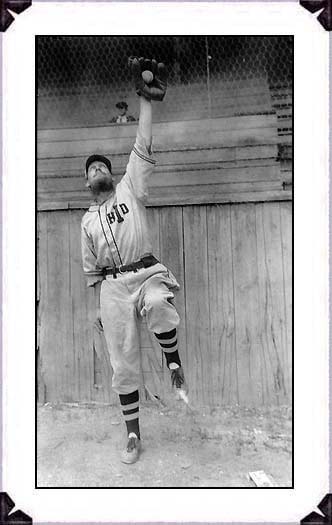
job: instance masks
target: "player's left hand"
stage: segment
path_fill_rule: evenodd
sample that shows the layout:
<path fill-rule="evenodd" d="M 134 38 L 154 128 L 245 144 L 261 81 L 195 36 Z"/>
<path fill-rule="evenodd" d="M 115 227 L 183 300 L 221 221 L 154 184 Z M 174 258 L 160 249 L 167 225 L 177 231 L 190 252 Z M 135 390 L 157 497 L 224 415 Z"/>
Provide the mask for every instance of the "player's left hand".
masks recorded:
<path fill-rule="evenodd" d="M 151 60 L 140 57 L 131 56 L 128 60 L 128 64 L 131 70 L 135 84 L 136 92 L 139 96 L 143 96 L 148 100 L 162 101 L 165 96 L 167 87 L 167 71 L 166 67 L 163 63 L 159 63 L 154 59 Z M 148 83 L 143 80 L 142 73 L 145 71 L 150 71 L 153 76 L 152 80 Z"/>

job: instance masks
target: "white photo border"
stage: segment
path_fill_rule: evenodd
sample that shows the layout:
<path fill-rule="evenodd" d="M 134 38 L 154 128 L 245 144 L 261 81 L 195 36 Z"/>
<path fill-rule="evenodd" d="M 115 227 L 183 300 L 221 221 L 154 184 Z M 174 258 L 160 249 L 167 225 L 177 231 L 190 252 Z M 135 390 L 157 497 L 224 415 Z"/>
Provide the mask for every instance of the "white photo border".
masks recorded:
<path fill-rule="evenodd" d="M 2 418 L 7 408 L 2 404 L 6 398 L 6 386 L 5 377 L 3 376 L 4 370 L 3 364 L 4 354 L 2 345 L 1 349 L 0 372 L 3 379 L 1 387 L 2 387 L 1 396 L 2 402 L 0 407 L 0 411 L 2 426 L 2 430 L 0 438 L 1 442 L 1 459 L 2 459 L 0 468 L 1 480 L 2 484 L 1 491 L 8 492 L 10 497 L 13 498 L 20 508 L 29 515 L 30 513 L 34 519 L 34 513 L 29 511 L 29 508 L 34 509 L 35 502 L 30 506 L 27 499 L 24 498 L 22 493 L 20 493 L 20 497 L 18 497 L 16 502 L 16 496 L 15 491 L 12 492 L 9 487 L 5 485 L 5 481 L 6 477 L 1 469 L 2 465 L 5 465 L 4 450 L 4 446 L 6 442 L 6 437 L 4 437 L 5 431 L 5 426 L 6 420 Z M 332 242 L 332 237 L 327 237 L 331 235 L 328 230 L 324 230 L 328 225 L 323 221 L 326 219 L 332 220 L 332 208 L 327 199 L 324 199 L 324 192 L 331 191 L 331 181 L 332 179 L 331 174 L 332 166 L 331 159 L 329 159 L 330 163 L 328 169 L 328 176 L 323 182 L 325 185 L 323 189 L 311 188 L 304 189 L 300 188 L 302 194 L 306 199 L 307 191 L 313 193 L 317 200 L 321 200 L 323 206 L 327 205 L 330 207 L 326 211 L 326 216 L 319 218 L 317 225 L 321 225 L 324 231 L 319 235 L 316 241 L 319 249 L 319 242 L 324 242 L 325 239 L 328 245 L 325 249 L 329 251 L 329 247 Z M 220 488 L 221 489 L 208 489 L 204 491 L 206 495 L 208 490 L 208 497 L 204 496 L 206 511 L 204 514 L 206 517 L 206 521 L 199 516 L 198 522 L 203 522 L 207 524 L 212 522 L 216 522 L 225 524 L 229 521 L 220 521 L 214 518 L 213 513 L 210 512 L 209 505 L 223 505 L 228 496 L 228 491 L 224 492 L 224 489 Z M 329 466 L 323 465 L 325 480 L 320 492 L 316 490 L 312 497 L 312 498 L 308 503 L 307 510 L 309 511 L 314 510 L 314 508 L 327 493 L 332 491 L 332 474 L 331 470 L 332 460 L 332 452 L 330 443 L 328 444 Z M 8 186 L 8 182 L 4 180 L 8 160 L 4 151 L 3 136 L 6 133 L 7 117 L 6 109 L 3 104 L 4 99 L 2 97 L 0 109 L 2 125 L 0 136 L 2 147 L 1 154 L 2 152 L 1 165 L 2 170 L 1 173 L 1 180 L 6 189 Z M 328 434 L 332 434 L 331 423 L 332 390 L 331 379 L 331 370 L 332 354 L 330 346 L 329 348 L 329 367 L 327 371 L 327 376 L 324 380 L 328 386 L 329 392 L 329 398 L 330 402 L 325 411 L 327 415 L 329 410 L 330 410 L 328 418 L 329 424 L 329 430 Z M 99 505 L 102 499 L 107 499 L 110 503 L 119 498 L 119 494 L 123 492 L 125 498 L 126 491 L 136 491 L 136 489 L 117 489 L 117 492 L 111 492 L 115 489 L 99 489 L 100 497 L 95 500 L 99 500 Z M 297 0 L 287 1 L 289 0 L 282 0 L 279 3 L 284 5 L 291 4 L 299 10 L 299 17 L 306 18 L 309 25 L 315 23 L 319 28 L 319 22 L 313 19 L 318 15 L 312 15 L 304 11 Z M 76 498 L 78 502 L 80 498 L 87 498 L 88 495 L 85 488 L 82 493 L 82 489 L 72 490 L 73 489 L 67 491 L 68 496 L 64 497 L 64 501 L 67 502 Z M 5 76 L 6 72 L 4 69 L 4 44 L 7 33 L 2 33 L 0 41 L 1 63 L 1 85 L 5 85 Z M 332 36 L 328 34 L 329 69 L 329 79 L 326 80 L 332 85 L 331 60 L 332 52 Z M 326 279 L 326 271 L 328 268 L 328 264 L 332 264 L 328 257 L 328 254 L 323 254 L 324 259 L 322 275 L 319 282 L 319 286 L 322 286 L 322 282 Z M 258 4 L 266 4 L 266 6 L 275 6 L 278 4 L 268 0 L 257 2 L 251 2 L 251 0 L 246 0 L 242 3 L 233 0 L 234 6 L 235 8 L 235 4 L 246 4 L 246 9 L 250 3 L 257 5 Z M 4 235 L 4 237 L 6 224 L 5 219 L 7 218 L 6 211 L 6 192 L 2 193 L 3 204 L 2 229 L 0 234 Z M 47 489 L 48 491 L 52 491 L 54 499 L 58 501 L 54 508 L 50 508 L 50 517 L 52 517 L 54 510 L 60 503 L 60 494 L 58 489 Z M 161 522 L 165 525 L 170 522 L 175 522 L 174 517 L 172 520 L 172 515 L 166 513 L 163 505 L 160 511 L 160 517 L 166 516 L 166 521 Z M 179 511 L 176 519 L 180 522 L 194 523 L 192 516 L 187 520 L 184 513 Z M 321 342 L 324 344 L 327 334 L 325 331 L 332 325 L 327 326 L 330 321 L 322 319 L 323 327 L 323 333 Z M 141 521 L 147 521 L 146 514 L 141 507 L 137 513 L 137 523 Z M 295 162 L 295 166 L 296 182 L 295 186 L 301 186 L 301 184 L 297 182 L 297 176 L 299 179 L 299 170 L 304 164 Z M 120 514 L 116 513 L 111 522 L 100 521 L 96 521 L 96 523 L 111 523 L 114 525 L 118 522 Z M 88 5 L 94 2 L 84 2 L 75 1 L 73 4 L 73 10 L 81 8 L 80 4 L 84 4 Z M 168 491 L 180 490 L 178 489 L 163 489 L 164 499 L 166 494 L 168 501 L 173 494 Z M 3 284 L 2 294 L 3 302 L 3 306 L 5 307 L 5 301 L 8 299 L 6 295 L 6 286 Z M 33 15 L 33 9 L 31 8 L 26 11 L 26 15 L 18 15 L 21 17 L 25 16 L 30 19 Z M 135 7 L 138 3 L 127 2 L 127 9 L 131 11 L 135 9 Z M 54 2 L 50 2 L 46 0 L 38 0 L 32 4 L 54 4 Z M 330 122 L 332 122 L 332 106 L 331 102 L 328 106 L 328 114 Z M 2 254 L 2 259 L 7 256 L 6 251 L 8 244 L 4 238 L 4 245 L 5 247 Z M 197 491 L 198 489 L 194 489 L 190 496 L 193 500 L 198 495 Z M 322 156 L 322 166 L 326 166 L 326 151 Z M 241 496 L 241 502 L 245 499 L 243 491 L 237 493 L 239 499 Z M 330 149 L 332 146 L 331 141 L 327 143 L 322 142 L 322 146 L 328 148 L 328 144 Z M 319 314 L 324 316 L 326 313 L 323 306 L 322 309 L 318 308 Z M 193 9 L 195 9 L 195 5 L 202 6 L 206 4 L 199 2 L 193 2 Z M 101 2 L 97 0 L 95 3 L 100 5 L 109 3 L 111 8 L 112 2 Z M 289 34 L 289 25 L 287 28 L 287 21 L 285 20 L 285 34 Z M 262 493 L 264 497 L 272 501 L 267 491 Z M 295 119 L 295 143 L 298 140 L 296 136 L 297 132 L 296 117 Z M 328 99 L 324 93 L 316 93 L 318 99 L 322 94 L 322 97 Z M 295 197 L 295 209 L 297 209 L 299 196 Z M 136 522 L 136 518 L 129 520 L 123 520 L 127 523 L 129 521 L 134 523 Z M 150 523 L 160 523 L 159 518 L 156 521 L 155 517 Z M 12 23 L 19 25 L 21 22 L 20 18 Z M 192 489 L 182 489 L 182 494 L 188 491 L 192 491 Z M 155 492 L 150 496 L 157 499 L 157 493 Z M 145 4 L 145 9 L 149 2 L 142 2 L 142 8 Z M 316 263 L 315 269 L 319 271 L 320 265 Z M 230 4 L 231 2 L 218 2 L 218 4 Z M 319 105 L 319 111 L 324 112 L 324 108 Z M 319 316 L 317 313 L 317 319 L 314 319 L 314 322 L 319 322 Z M 327 304 L 327 296 L 323 302 L 326 307 Z M 295 320 L 295 324 L 299 323 L 297 322 L 296 312 L 294 316 Z M 180 498 L 176 500 L 176 504 L 180 505 Z M 73 516 L 70 516 L 70 523 L 73 523 Z M 31 444 L 31 438 L 27 439 L 27 443 Z M 326 280 L 326 290 L 328 290 L 328 281 Z M 301 404 L 301 402 L 297 401 L 295 403 L 295 412 L 296 410 L 296 403 Z M 328 441 L 329 437 L 327 434 L 324 439 Z M 254 499 L 256 499 L 252 491 L 250 493 Z M 76 523 L 82 522 L 81 517 L 79 519 Z M 330 305 L 332 301 L 332 294 L 330 297 Z M 291 522 L 294 522 L 294 516 L 292 516 Z M 265 521 L 256 521 L 254 522 L 263 523 Z M 296 77 L 296 72 L 295 75 L 295 84 L 297 84 Z M 310 148 L 310 141 L 306 145 Z M 3 247 L 2 238 L 1 239 L 1 247 Z M 331 312 L 329 312 L 329 320 L 331 317 Z M 65 34 L 62 29 L 60 34 Z M 295 99 L 295 107 L 297 104 L 296 97 Z M 144 491 L 149 490 L 155 490 L 153 489 L 144 489 Z M 170 8 L 172 8 L 172 4 L 169 2 Z M 160 2 L 160 7 L 164 4 Z M 93 30 L 91 34 L 96 34 Z M 324 91 L 324 86 L 322 86 L 322 91 Z M 296 250 L 296 240 L 295 242 L 295 252 Z M 300 366 L 295 364 L 295 371 L 297 366 Z M 309 390 L 312 385 L 308 385 Z M 318 48 L 315 52 L 319 53 Z M 64 3 L 70 3 L 65 0 Z M 13 32 L 16 30 L 13 26 Z M 142 491 L 137 491 L 141 494 L 142 494 Z M 91 519 L 89 518 L 89 523 L 91 523 Z M 308 420 L 313 424 L 311 419 Z M 16 475 L 20 476 L 21 472 Z M 160 492 L 159 499 L 162 495 Z M 7 31 L 11 31 L 11 27 Z M 295 144 L 295 152 L 297 151 Z M 322 219 L 322 223 L 318 222 Z M 317 297 L 313 299 L 317 301 Z M 271 523 L 271 519 L 270 517 L 269 523 Z M 52 523 L 56 523 L 51 521 L 48 523 Z M 331 270 L 332 266 L 330 266 L 329 269 Z M 64 496 L 61 493 L 61 498 Z M 33 72 L 30 74 L 34 76 Z M 329 123 L 327 128 L 329 130 Z M 298 163 L 299 168 L 296 167 Z M 30 350 L 25 349 L 26 352 Z M 237 491 L 240 489 L 233 489 Z M 260 492 L 258 490 L 254 493 Z M 74 495 L 75 491 L 78 493 Z M 65 22 L 63 26 L 66 26 Z M 6 264 L 4 261 L 4 267 Z M 317 302 L 315 306 L 318 306 Z M 324 324 L 326 321 L 326 327 Z M 5 329 L 4 325 L 2 329 Z M 315 382 L 314 378 L 312 382 Z M 253 521 L 249 522 L 253 524 Z M 284 520 L 282 523 L 286 523 Z M 78 505 L 77 502 L 74 504 Z M 309 23 L 309 18 L 311 19 Z M 262 10 L 263 6 L 261 6 Z M 2 283 L 4 283 L 3 279 Z M 34 389 L 33 394 L 34 396 Z M 296 390 L 295 395 L 296 397 Z M 296 455 L 296 448 L 295 453 Z"/>

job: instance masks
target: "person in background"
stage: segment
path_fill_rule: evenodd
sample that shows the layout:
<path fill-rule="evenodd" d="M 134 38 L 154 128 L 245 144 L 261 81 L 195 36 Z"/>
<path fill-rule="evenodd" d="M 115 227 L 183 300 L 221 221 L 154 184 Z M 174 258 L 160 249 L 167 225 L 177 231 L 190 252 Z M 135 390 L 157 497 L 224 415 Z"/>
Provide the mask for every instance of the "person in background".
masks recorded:
<path fill-rule="evenodd" d="M 124 101 L 120 101 L 116 103 L 115 107 L 117 108 L 118 112 L 117 116 L 115 116 L 111 119 L 110 123 L 124 124 L 130 122 L 134 122 L 137 120 L 132 116 L 127 114 L 128 108 L 128 104 Z"/>

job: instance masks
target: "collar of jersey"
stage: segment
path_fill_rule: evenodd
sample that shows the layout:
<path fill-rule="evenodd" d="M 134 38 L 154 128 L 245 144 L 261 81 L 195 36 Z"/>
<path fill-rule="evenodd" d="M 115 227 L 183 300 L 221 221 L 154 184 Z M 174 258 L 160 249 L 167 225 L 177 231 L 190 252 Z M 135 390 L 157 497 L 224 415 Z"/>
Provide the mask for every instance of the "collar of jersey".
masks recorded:
<path fill-rule="evenodd" d="M 91 212 L 93 212 L 98 211 L 101 205 L 97 204 L 91 204 L 88 211 Z"/>
<path fill-rule="evenodd" d="M 114 198 L 114 192 L 111 196 L 101 203 L 97 203 L 95 202 L 91 204 L 88 211 L 90 212 L 94 212 L 99 210 L 101 207 L 102 206 L 109 201 Z"/>

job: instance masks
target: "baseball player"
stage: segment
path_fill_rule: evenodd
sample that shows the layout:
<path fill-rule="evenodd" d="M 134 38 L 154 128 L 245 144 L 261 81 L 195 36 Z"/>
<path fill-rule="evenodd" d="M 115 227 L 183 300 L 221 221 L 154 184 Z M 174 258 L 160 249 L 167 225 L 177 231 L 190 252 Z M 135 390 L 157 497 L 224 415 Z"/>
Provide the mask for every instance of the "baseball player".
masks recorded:
<path fill-rule="evenodd" d="M 152 154 L 152 101 L 162 101 L 166 92 L 166 69 L 164 64 L 143 58 L 131 57 L 128 62 L 135 82 L 136 91 L 140 98 L 140 112 L 136 141 L 132 151 L 122 180 L 115 187 L 112 175 L 111 160 L 101 155 L 92 155 L 86 160 L 85 174 L 87 182 L 95 200 L 83 218 L 81 227 L 83 267 L 88 286 L 94 286 L 98 322 L 103 326 L 113 372 L 112 387 L 118 393 L 128 435 L 127 445 L 121 456 L 123 463 L 134 463 L 139 458 L 141 446 L 139 420 L 140 359 L 138 321 L 141 316 L 145 316 L 149 330 L 154 333 L 165 356 L 167 365 L 170 370 L 172 386 L 178 389 L 187 390 L 177 344 L 177 327 L 179 323 L 179 316 L 172 302 L 174 291 L 179 289 L 179 285 L 172 273 L 154 257 L 150 239 L 145 205 L 148 193 L 148 180 L 153 171 L 155 163 Z"/>

